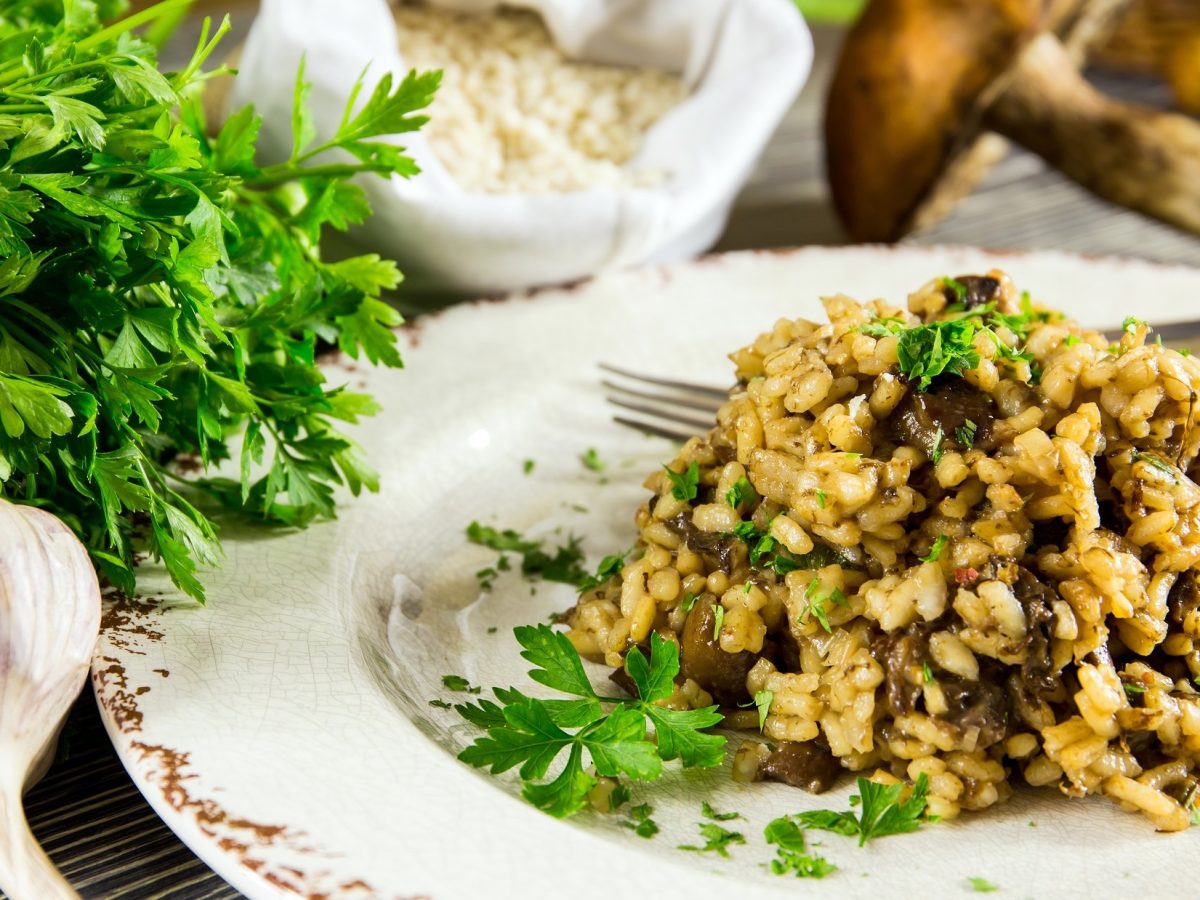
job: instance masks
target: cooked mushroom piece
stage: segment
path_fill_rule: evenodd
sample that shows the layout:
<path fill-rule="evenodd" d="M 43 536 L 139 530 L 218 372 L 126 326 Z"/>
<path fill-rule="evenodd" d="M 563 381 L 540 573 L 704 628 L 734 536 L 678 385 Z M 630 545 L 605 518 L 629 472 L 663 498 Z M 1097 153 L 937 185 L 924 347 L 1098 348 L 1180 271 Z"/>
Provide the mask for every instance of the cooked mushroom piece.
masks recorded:
<path fill-rule="evenodd" d="M 988 129 L 1021 144 L 1097 195 L 1200 234 L 1200 125 L 1189 117 L 1137 107 L 1102 95 L 1079 74 L 1080 64 L 1127 0 L 1064 0 L 1049 4 L 1032 0 L 873 0 L 848 36 L 830 92 L 826 120 L 827 167 L 835 204 L 853 237 L 866 240 L 895 240 L 941 215 L 976 182 L 987 164 L 979 139 Z"/>
<path fill-rule="evenodd" d="M 746 676 L 756 661 L 756 655 L 746 651 L 730 654 L 721 649 L 715 635 L 716 623 L 715 605 L 718 601 L 709 593 L 698 598 L 686 620 L 680 640 L 680 661 L 681 673 L 685 679 L 690 678 L 711 694 L 717 703 L 726 706 L 733 706 L 747 700 Z"/>

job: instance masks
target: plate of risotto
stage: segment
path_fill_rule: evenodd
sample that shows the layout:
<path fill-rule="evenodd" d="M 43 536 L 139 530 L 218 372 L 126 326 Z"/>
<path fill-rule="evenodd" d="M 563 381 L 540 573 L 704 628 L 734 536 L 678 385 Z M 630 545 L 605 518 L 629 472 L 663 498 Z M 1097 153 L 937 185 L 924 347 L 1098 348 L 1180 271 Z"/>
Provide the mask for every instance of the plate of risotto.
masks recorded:
<path fill-rule="evenodd" d="M 579 285 L 456 307 L 409 327 L 406 371 L 362 371 L 335 361 L 330 371 L 384 399 L 388 410 L 357 433 L 381 473 L 381 493 L 348 501 L 341 519 L 294 534 L 226 530 L 227 562 L 211 575 L 208 607 L 189 605 L 149 568 L 146 597 L 111 602 L 92 677 L 114 743 L 143 792 L 183 841 L 248 896 L 518 896 L 766 896 L 800 890 L 813 897 L 912 897 L 995 891 L 1017 897 L 1194 897 L 1200 786 L 1200 364 L 1172 326 L 1199 317 L 1200 270 L 1048 253 L 996 254 L 965 248 L 818 248 L 715 256 L 694 263 L 610 274 Z M 611 403 L 606 366 L 716 390 L 641 385 L 634 390 L 673 397 L 673 419 Z M 651 437 L 615 419 L 656 425 Z"/>

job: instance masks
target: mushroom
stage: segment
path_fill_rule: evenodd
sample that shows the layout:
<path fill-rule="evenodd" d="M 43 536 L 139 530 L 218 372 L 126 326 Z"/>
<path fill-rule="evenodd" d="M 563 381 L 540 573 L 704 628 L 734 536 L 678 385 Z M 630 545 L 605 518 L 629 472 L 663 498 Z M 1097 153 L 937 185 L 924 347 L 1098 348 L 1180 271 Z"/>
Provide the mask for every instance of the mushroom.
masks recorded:
<path fill-rule="evenodd" d="M 1200 233 L 1200 125 L 1183 116 L 1140 108 L 1105 97 L 1084 80 L 1078 71 L 1091 47 L 1107 34 L 1109 23 L 1126 3 L 1120 0 L 873 0 L 847 38 L 829 95 L 826 119 L 827 167 L 835 204 L 853 237 L 862 240 L 893 240 L 936 219 L 973 186 L 986 166 L 997 158 L 994 141 L 979 138 L 989 129 L 1033 151 L 1099 196 Z"/>

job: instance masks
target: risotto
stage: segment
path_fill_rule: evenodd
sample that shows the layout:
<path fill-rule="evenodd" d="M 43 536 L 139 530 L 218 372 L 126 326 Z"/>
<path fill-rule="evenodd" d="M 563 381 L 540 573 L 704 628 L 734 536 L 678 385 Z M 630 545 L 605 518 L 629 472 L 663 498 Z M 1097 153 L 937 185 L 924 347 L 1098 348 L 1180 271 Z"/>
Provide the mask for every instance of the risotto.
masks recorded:
<path fill-rule="evenodd" d="M 640 549 L 618 574 L 586 592 L 566 617 L 578 651 L 620 670 L 629 647 L 646 645 L 652 630 L 679 643 L 682 675 L 670 703 L 681 708 L 720 704 L 729 725 L 751 732 L 735 753 L 734 778 L 776 780 L 820 792 L 846 769 L 887 781 L 929 779 L 929 812 L 947 818 L 1002 802 L 1018 780 L 1075 797 L 1098 793 L 1149 817 L 1161 831 L 1182 830 L 1195 814 L 1200 752 L 1200 486 L 1198 410 L 1200 361 L 1155 343 L 1147 324 L 1129 318 L 1118 344 L 1029 302 L 1003 273 L 931 281 L 908 298 L 908 309 L 838 296 L 824 300 L 828 324 L 786 319 L 731 356 L 738 379 L 709 434 L 688 440 L 668 467 L 646 479 L 652 495 L 636 513 Z"/>

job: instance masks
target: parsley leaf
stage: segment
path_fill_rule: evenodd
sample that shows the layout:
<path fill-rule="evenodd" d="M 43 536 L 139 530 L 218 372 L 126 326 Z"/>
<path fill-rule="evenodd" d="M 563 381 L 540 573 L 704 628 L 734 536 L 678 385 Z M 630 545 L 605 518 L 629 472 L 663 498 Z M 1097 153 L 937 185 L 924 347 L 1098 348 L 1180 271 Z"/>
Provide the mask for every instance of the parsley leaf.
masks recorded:
<path fill-rule="evenodd" d="M 1135 333 L 1141 328 L 1148 327 L 1145 321 L 1131 315 L 1126 317 L 1123 321 L 1122 326 L 1122 332 L 1131 334 Z"/>
<path fill-rule="evenodd" d="M 967 449 L 972 449 L 977 431 L 977 426 L 975 422 L 967 418 L 959 427 L 955 429 L 955 438 L 961 445 Z"/>
<path fill-rule="evenodd" d="M 464 692 L 473 694 L 477 694 L 481 693 L 481 688 L 471 686 L 468 680 L 459 675 L 447 674 L 442 677 L 442 682 L 445 687 L 453 691 Z"/>
<path fill-rule="evenodd" d="M 934 541 L 927 555 L 918 558 L 923 562 L 937 562 L 948 543 L 949 539 L 947 535 L 941 534 Z"/>
<path fill-rule="evenodd" d="M 756 691 L 753 701 L 757 709 L 758 715 L 758 725 L 761 733 L 765 726 L 765 722 L 774 698 L 774 692 L 768 689 Z"/>
<path fill-rule="evenodd" d="M 743 503 L 751 504 L 756 500 L 758 495 L 750 481 L 745 476 L 741 476 L 734 484 L 726 494 L 726 501 L 728 505 L 736 509 Z"/>
<path fill-rule="evenodd" d="M 653 812 L 653 806 L 643 803 L 630 809 L 630 818 L 622 823 L 625 827 L 631 828 L 639 837 L 647 839 L 651 838 L 659 832 L 659 825 L 650 817 Z"/>
<path fill-rule="evenodd" d="M 598 697 L 586 676 L 578 653 L 565 635 L 544 625 L 519 627 L 513 631 L 522 647 L 522 656 L 535 666 L 528 672 L 532 680 L 577 698 L 568 700 L 541 700 L 512 689 L 492 688 L 498 703 L 486 699 L 455 707 L 464 718 L 487 732 L 458 755 L 462 761 L 497 774 L 518 767 L 526 800 L 553 815 L 564 818 L 582 809 L 595 780 L 584 767 L 585 754 L 599 776 L 650 781 L 661 776 L 663 761 L 679 758 L 684 766 L 715 766 L 724 759 L 725 737 L 700 733 L 722 720 L 715 707 L 693 710 L 669 710 L 655 704 L 671 695 L 679 669 L 678 644 L 652 632 L 649 661 L 636 646 L 629 652 L 626 665 L 640 696 L 635 700 L 621 701 Z M 566 758 L 556 777 L 545 782 L 548 772 L 565 753 Z M 654 727 L 654 742 L 647 737 L 648 725 Z M 605 714 L 602 704 L 613 705 Z"/>
<path fill-rule="evenodd" d="M 827 495 L 825 491 L 817 488 L 816 494 L 818 505 L 820 509 L 826 509 Z"/>
<path fill-rule="evenodd" d="M 522 466 L 523 475 L 529 475 L 533 472 L 537 462 L 533 459 L 529 458 L 524 460 Z"/>
<path fill-rule="evenodd" d="M 801 813 L 793 817 L 800 827 L 831 831 L 846 836 L 858 836 L 859 847 L 874 838 L 914 831 L 924 822 L 936 821 L 936 817 L 925 816 L 928 791 L 928 778 L 923 772 L 916 781 L 907 800 L 900 800 L 904 784 L 882 785 L 863 777 L 857 779 L 859 793 L 851 797 L 850 804 L 859 806 L 859 814 L 823 810 Z"/>
<path fill-rule="evenodd" d="M 1079 337 L 1073 334 L 1068 334 L 1064 339 L 1063 344 L 1068 347 L 1072 347 L 1079 343 L 1080 341 Z"/>
<path fill-rule="evenodd" d="M 707 801 L 703 801 L 701 807 L 702 816 L 715 821 L 728 821 L 740 818 L 744 818 L 740 813 L 734 812 L 726 812 L 722 813 L 716 812 L 712 806 Z"/>
<path fill-rule="evenodd" d="M 677 473 L 667 466 L 663 467 L 672 485 L 671 494 L 675 499 L 686 502 L 696 499 L 699 481 L 699 470 L 697 462 L 692 460 L 683 474 Z"/>
<path fill-rule="evenodd" d="M 925 683 L 933 683 L 934 677 L 932 670 L 928 662 L 922 663 L 922 673 Z"/>
<path fill-rule="evenodd" d="M 719 641 L 724 622 L 725 612 L 724 606 L 719 602 L 714 605 L 714 623 L 712 640 L 715 642 Z"/>
<path fill-rule="evenodd" d="M 936 465 L 939 463 L 943 455 L 942 445 L 944 440 L 944 432 L 942 427 L 939 423 L 935 434 L 930 455 L 931 461 Z"/>
<path fill-rule="evenodd" d="M 764 838 L 766 842 L 777 847 L 776 856 L 771 862 L 771 872 L 776 875 L 792 874 L 796 877 L 823 878 L 838 869 L 821 856 L 813 856 L 808 854 L 803 830 L 789 817 L 785 816 L 776 819 L 769 823 L 764 830 Z"/>
<path fill-rule="evenodd" d="M 699 834 L 705 841 L 705 845 L 680 845 L 678 849 L 694 852 L 705 853 L 714 852 L 724 858 L 730 858 L 728 847 L 734 844 L 745 844 L 745 839 L 743 835 L 712 823 L 703 823 L 698 825 Z"/>
<path fill-rule="evenodd" d="M 999 890 L 997 886 L 985 879 L 980 877 L 969 877 L 967 880 L 972 890 L 976 892 L 985 893 L 995 892 Z"/>
<path fill-rule="evenodd" d="M 632 549 L 616 554 L 612 554 L 603 558 L 594 575 L 587 576 L 578 583 L 579 592 L 590 590 L 603 584 L 611 578 L 618 576 L 621 572 L 626 558 L 632 551 Z"/>
<path fill-rule="evenodd" d="M 554 548 L 552 553 L 546 551 L 544 542 L 528 540 L 515 530 L 509 529 L 501 530 L 472 521 L 466 529 L 466 535 L 469 541 L 505 553 L 510 552 L 522 555 L 521 572 L 529 579 L 540 578 L 551 581 L 579 586 L 583 584 L 591 577 L 582 566 L 584 558 L 581 539 L 571 536 L 566 544 Z M 495 568 L 502 571 L 508 569 L 507 560 L 502 557 Z M 491 577 L 483 570 L 489 589 Z"/>
<path fill-rule="evenodd" d="M 1131 461 L 1143 461 L 1164 473 L 1171 476 L 1173 480 L 1177 481 L 1177 471 L 1172 465 L 1156 455 L 1151 453 L 1139 450 L 1134 450 L 1131 455 Z"/>
<path fill-rule="evenodd" d="M 828 633 L 832 633 L 832 628 L 828 618 L 828 603 L 844 606 L 849 602 L 839 587 L 835 587 L 823 594 L 819 592 L 820 582 L 818 578 L 813 578 L 806 589 L 804 596 L 807 602 L 800 615 L 800 621 L 806 624 L 810 616 L 815 617 L 822 628 Z"/>

